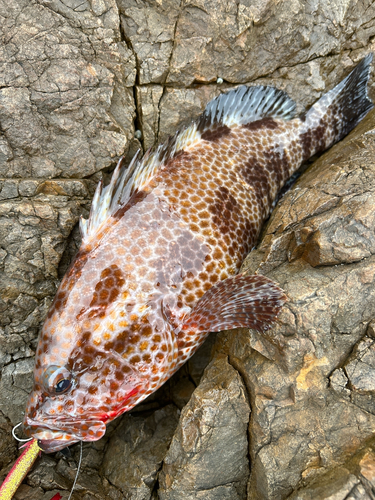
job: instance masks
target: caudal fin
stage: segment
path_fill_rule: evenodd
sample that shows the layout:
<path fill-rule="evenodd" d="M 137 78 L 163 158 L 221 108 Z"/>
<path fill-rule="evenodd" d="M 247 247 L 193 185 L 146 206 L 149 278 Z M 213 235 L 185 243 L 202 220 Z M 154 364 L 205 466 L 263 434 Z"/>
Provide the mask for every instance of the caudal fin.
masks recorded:
<path fill-rule="evenodd" d="M 372 102 L 367 96 L 367 84 L 369 79 L 370 65 L 373 57 L 372 52 L 362 60 L 350 74 L 335 87 L 327 93 L 304 115 L 300 117 L 304 124 L 302 128 L 302 141 L 304 145 L 304 158 L 306 159 L 318 152 L 327 149 L 336 142 L 340 140 L 354 128 L 374 106 Z"/>

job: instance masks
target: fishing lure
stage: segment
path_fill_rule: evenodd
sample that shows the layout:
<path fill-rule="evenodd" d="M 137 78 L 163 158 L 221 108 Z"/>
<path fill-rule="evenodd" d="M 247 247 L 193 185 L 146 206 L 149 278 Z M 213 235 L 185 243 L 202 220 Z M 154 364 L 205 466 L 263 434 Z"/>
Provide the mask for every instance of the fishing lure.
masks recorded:
<path fill-rule="evenodd" d="M 237 274 L 244 259 L 256 242 L 263 222 L 268 216 L 280 188 L 307 158 L 329 147 L 348 133 L 373 106 L 366 93 L 371 55 L 369 55 L 338 85 L 326 94 L 307 113 L 295 118 L 295 103 L 281 90 L 266 86 L 240 87 L 212 100 L 197 121 L 142 158 L 137 154 L 126 170 L 121 159 L 108 186 L 98 185 L 88 221 L 81 220 L 82 245 L 61 283 L 41 332 L 35 360 L 34 386 L 28 401 L 24 421 L 25 434 L 36 439 L 44 452 L 53 452 L 79 441 L 95 441 L 104 435 L 107 423 L 133 407 L 159 388 L 184 363 L 189 359 L 211 331 L 247 327 L 263 331 L 274 322 L 287 297 L 277 285 L 265 276 Z"/>
<path fill-rule="evenodd" d="M 5 479 L 0 488 L 0 500 L 10 500 L 25 477 L 41 451 L 39 447 L 36 439 L 31 439 L 24 447 L 24 451 L 15 463 Z"/>
<path fill-rule="evenodd" d="M 11 500 L 16 491 L 33 465 L 37 457 L 41 455 L 41 450 L 36 439 L 34 438 L 26 439 L 19 439 L 15 434 L 15 430 L 21 424 L 18 424 L 13 428 L 12 433 L 13 437 L 19 442 L 26 441 L 26 443 L 20 447 L 25 449 L 18 458 L 6 477 L 0 488 L 0 500 Z M 82 459 L 82 442 L 81 440 L 80 456 L 76 474 L 69 496 L 68 500 L 70 500 L 77 481 Z M 61 500 L 61 496 L 60 493 L 56 493 L 50 500 Z"/>

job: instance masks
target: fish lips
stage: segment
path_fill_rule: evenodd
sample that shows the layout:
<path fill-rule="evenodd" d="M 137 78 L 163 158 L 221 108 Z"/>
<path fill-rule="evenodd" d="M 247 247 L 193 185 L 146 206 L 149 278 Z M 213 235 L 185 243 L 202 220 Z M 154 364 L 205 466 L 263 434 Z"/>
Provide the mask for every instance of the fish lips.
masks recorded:
<path fill-rule="evenodd" d="M 51 453 L 59 451 L 75 443 L 79 442 L 79 440 L 73 438 L 71 439 L 66 440 L 60 441 L 62 440 L 48 439 L 38 439 L 38 445 L 41 450 L 46 453 Z"/>
<path fill-rule="evenodd" d="M 44 423 L 28 420 L 24 424 L 25 433 L 30 436 L 36 438 L 41 449 L 47 453 L 58 451 L 66 447 L 79 441 L 94 441 L 98 440 L 105 434 L 106 426 L 104 422 L 97 420 L 66 420 L 59 422 Z"/>

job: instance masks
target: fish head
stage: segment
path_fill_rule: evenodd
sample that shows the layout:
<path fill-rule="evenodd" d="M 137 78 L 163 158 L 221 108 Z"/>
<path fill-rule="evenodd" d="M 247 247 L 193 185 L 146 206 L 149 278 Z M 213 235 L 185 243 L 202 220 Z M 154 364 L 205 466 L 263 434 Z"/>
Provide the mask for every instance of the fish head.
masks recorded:
<path fill-rule="evenodd" d="M 47 452 L 54 452 L 78 441 L 94 441 L 100 439 L 105 433 L 107 423 L 133 406 L 144 397 L 148 387 L 147 379 L 132 361 L 127 353 L 129 346 L 124 340 L 131 338 L 132 331 L 141 329 L 136 320 L 128 329 L 124 328 L 124 322 L 119 320 L 125 305 L 114 299 L 103 315 L 96 302 L 92 307 L 92 295 L 81 290 L 76 275 L 75 282 L 67 296 L 66 301 L 61 305 L 62 290 L 68 290 L 67 277 L 63 280 L 41 331 L 36 354 L 34 373 L 34 385 L 28 400 L 23 424 L 26 435 L 39 439 L 41 449 Z"/>
<path fill-rule="evenodd" d="M 40 448 L 46 452 L 53 452 L 79 441 L 94 441 L 100 439 L 105 433 L 107 423 L 127 409 L 127 403 L 132 404 L 144 386 L 140 378 L 121 356 L 95 347 L 88 342 L 83 351 L 78 347 L 72 350 L 68 360 L 59 358 L 48 353 L 37 357 L 34 375 L 34 386 L 27 403 L 24 421 L 24 429 L 26 434 L 39 440 Z"/>
<path fill-rule="evenodd" d="M 100 439 L 105 433 L 107 423 L 131 406 L 144 390 L 145 385 L 141 378 L 123 357 L 118 353 L 106 350 L 104 346 L 96 346 L 89 332 L 83 335 L 82 340 L 70 350 L 69 356 L 61 356 L 56 352 L 64 347 L 49 340 L 46 349 L 43 339 L 51 339 L 42 332 L 41 339 L 37 354 L 34 375 L 34 386 L 27 403 L 24 421 L 24 429 L 26 434 L 39 440 L 41 448 L 47 452 L 54 452 L 78 441 L 94 441 Z"/>

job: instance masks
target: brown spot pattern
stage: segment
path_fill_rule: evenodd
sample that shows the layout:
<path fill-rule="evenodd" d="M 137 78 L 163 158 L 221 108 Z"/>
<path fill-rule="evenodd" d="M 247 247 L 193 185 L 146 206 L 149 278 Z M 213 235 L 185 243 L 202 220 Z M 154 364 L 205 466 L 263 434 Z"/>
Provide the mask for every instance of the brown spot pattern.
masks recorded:
<path fill-rule="evenodd" d="M 129 409 L 155 390 L 191 357 L 209 333 L 198 329 L 191 324 L 183 329 L 183 317 L 212 286 L 236 273 L 248 252 L 256 242 L 262 223 L 269 213 L 276 195 L 285 181 L 299 166 L 302 160 L 331 144 L 343 132 L 335 110 L 317 106 L 313 114 L 309 111 L 302 119 L 287 121 L 269 117 L 243 125 L 229 127 L 217 122 L 209 129 L 210 118 L 204 116 L 198 125 L 197 140 L 175 154 L 176 138 L 171 138 L 160 150 L 161 167 L 144 191 L 136 191 L 129 202 L 118 209 L 110 224 L 78 254 L 62 283 L 43 329 L 37 353 L 36 377 L 41 376 L 47 366 L 64 366 L 87 381 L 66 399 L 65 409 L 77 416 L 98 412 L 111 413 L 110 420 L 119 412 Z M 260 320 L 273 312 L 265 305 L 259 316 Z M 215 320 L 215 309 L 206 318 L 208 328 Z M 51 403 L 51 412 L 61 413 L 61 400 L 58 406 Z M 37 404 L 34 398 L 29 406 L 36 413 Z M 238 322 L 242 324 L 242 311 L 238 311 Z"/>
<path fill-rule="evenodd" d="M 80 320 L 85 314 L 90 319 L 97 318 L 95 317 L 104 318 L 107 309 L 111 304 L 115 302 L 117 298 L 120 294 L 125 283 L 124 277 L 120 269 L 116 264 L 113 264 L 106 268 L 101 272 L 100 279 L 96 284 L 90 304 L 88 308 L 82 308 L 76 319 Z"/>
<path fill-rule="evenodd" d="M 248 130 L 254 131 L 264 129 L 268 129 L 273 130 L 277 129 L 279 125 L 276 120 L 270 117 L 267 117 L 245 124 L 242 126 Z"/>
<path fill-rule="evenodd" d="M 269 174 L 261 163 L 254 158 L 250 158 L 244 165 L 241 171 L 242 176 L 249 185 L 253 187 L 255 195 L 260 205 L 264 205 L 266 203 L 270 204 L 272 201 L 271 199 L 270 182 Z"/>
<path fill-rule="evenodd" d="M 121 219 L 128 210 L 132 207 L 139 203 L 144 199 L 147 194 L 145 191 L 140 190 L 136 190 L 131 197 L 128 203 L 125 204 L 114 213 L 113 218 L 116 220 Z"/>
<path fill-rule="evenodd" d="M 89 257 L 89 251 L 85 249 L 80 249 L 68 269 L 66 274 L 64 278 L 64 287 L 69 288 L 67 282 L 70 278 L 73 282 L 81 276 L 84 267 Z"/>
<path fill-rule="evenodd" d="M 182 160 L 189 160 L 189 153 L 183 150 L 179 150 L 179 151 L 169 158 L 167 160 L 164 165 L 164 168 L 166 169 L 173 168 L 176 172 L 181 165 Z"/>
<path fill-rule="evenodd" d="M 69 294 L 68 291 L 60 290 L 56 295 L 52 304 L 48 312 L 47 317 L 49 319 L 56 313 L 60 313 L 64 308 L 67 302 Z"/>
<path fill-rule="evenodd" d="M 300 139 L 303 151 L 303 160 L 306 160 L 312 156 L 312 155 L 325 150 L 326 148 L 326 132 L 328 128 L 326 123 L 322 120 L 318 127 L 313 129 L 309 129 L 305 132 L 301 134 Z"/>
<path fill-rule="evenodd" d="M 225 186 L 221 186 L 221 187 L 214 191 L 215 201 L 210 205 L 209 205 L 208 209 L 213 215 L 212 221 L 217 226 L 219 230 L 222 234 L 226 234 L 230 231 L 231 225 L 234 221 L 233 222 L 232 217 L 238 210 L 238 204 L 236 200 L 233 196 Z"/>
<path fill-rule="evenodd" d="M 289 176 L 290 166 L 287 156 L 285 151 L 280 151 L 279 148 L 271 148 L 268 150 L 264 151 L 265 165 L 266 170 L 273 173 L 275 175 L 278 185 L 282 186 Z"/>
<path fill-rule="evenodd" d="M 201 136 L 202 139 L 206 141 L 212 142 L 216 142 L 223 138 L 231 133 L 231 129 L 225 125 L 218 123 L 217 123 L 209 129 L 203 132 Z"/>

